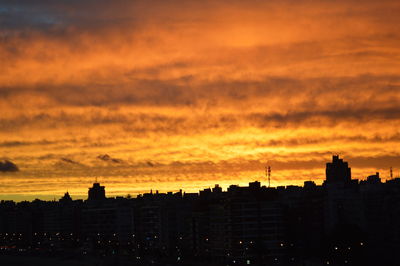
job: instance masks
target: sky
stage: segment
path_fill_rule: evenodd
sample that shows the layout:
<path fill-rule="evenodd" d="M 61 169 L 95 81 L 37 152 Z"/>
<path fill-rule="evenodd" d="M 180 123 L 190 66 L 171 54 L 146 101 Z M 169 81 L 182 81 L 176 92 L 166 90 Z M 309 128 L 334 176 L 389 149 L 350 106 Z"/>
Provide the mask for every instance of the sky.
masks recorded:
<path fill-rule="evenodd" d="M 0 160 L 15 163 L 19 172 L 0 166 L 0 199 L 22 200 L 59 198 L 67 191 L 75 198 L 86 198 L 88 188 L 96 179 L 105 187 L 108 196 L 136 195 L 152 190 L 193 192 L 219 184 L 224 188 L 232 184 L 244 185 L 257 179 L 266 185 L 265 165 L 271 165 L 271 186 L 300 185 L 309 180 L 321 184 L 325 177 L 325 163 L 331 160 L 332 154 L 339 154 L 352 168 L 353 178 L 363 179 L 379 170 L 383 179 L 388 179 L 390 166 L 397 177 L 400 169 L 400 2 L 396 0 L 324 0 L 241 1 L 213 0 L 160 1 L 124 0 L 58 0 L 0 0 Z"/>

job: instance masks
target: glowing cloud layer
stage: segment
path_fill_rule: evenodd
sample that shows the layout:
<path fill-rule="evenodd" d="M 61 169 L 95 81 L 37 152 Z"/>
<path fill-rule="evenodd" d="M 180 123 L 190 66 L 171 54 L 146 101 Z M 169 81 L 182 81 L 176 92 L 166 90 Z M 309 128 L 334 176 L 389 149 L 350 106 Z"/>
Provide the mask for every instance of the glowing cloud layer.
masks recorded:
<path fill-rule="evenodd" d="M 182 188 L 190 192 L 219 183 L 224 186 L 234 183 L 245 183 L 262 178 L 265 163 L 271 164 L 273 171 L 273 185 L 298 184 L 310 179 L 320 182 L 324 177 L 324 163 L 329 160 L 332 153 L 340 153 L 352 165 L 355 178 L 362 178 L 378 170 L 386 178 L 389 166 L 400 169 L 400 30 L 400 3 L 396 1 L 256 1 L 65 1 L 0 1 L 0 159 L 13 161 L 20 170 L 16 172 L 0 172 L 0 199 L 45 198 L 59 197 L 67 188 L 72 195 L 81 197 L 95 177 L 99 177 L 111 195 L 137 194 L 151 189 L 168 190 Z"/>

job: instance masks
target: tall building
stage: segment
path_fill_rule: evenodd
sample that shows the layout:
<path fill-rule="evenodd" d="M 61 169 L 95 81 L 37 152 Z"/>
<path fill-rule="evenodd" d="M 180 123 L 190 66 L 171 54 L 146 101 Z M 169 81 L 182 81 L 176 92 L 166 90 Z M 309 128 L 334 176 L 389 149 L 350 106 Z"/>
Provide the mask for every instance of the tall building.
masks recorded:
<path fill-rule="evenodd" d="M 105 188 L 104 186 L 100 186 L 100 183 L 95 183 L 94 182 L 93 187 L 89 188 L 88 193 L 88 199 L 89 201 L 94 200 L 102 200 L 106 199 L 105 192 Z"/>
<path fill-rule="evenodd" d="M 340 159 L 338 155 L 334 155 L 332 159 L 332 162 L 327 163 L 326 166 L 326 183 L 347 183 L 351 181 L 351 169 L 352 168 L 348 167 L 348 163 L 343 161 L 343 159 Z"/>

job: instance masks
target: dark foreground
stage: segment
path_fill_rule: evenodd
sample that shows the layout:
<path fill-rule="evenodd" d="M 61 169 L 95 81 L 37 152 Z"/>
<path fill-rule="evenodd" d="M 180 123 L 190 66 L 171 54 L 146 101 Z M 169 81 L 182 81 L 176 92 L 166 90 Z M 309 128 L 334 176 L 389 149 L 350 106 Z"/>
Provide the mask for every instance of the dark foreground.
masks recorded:
<path fill-rule="evenodd" d="M 0 255 L 0 265 L 5 266 L 137 266 L 141 265 L 148 266 L 173 266 L 177 265 L 188 266 L 222 266 L 223 264 L 208 261 L 206 262 L 190 261 L 178 263 L 162 263 L 140 262 L 136 261 L 134 258 L 126 257 L 107 257 L 101 258 L 88 256 L 77 258 L 48 257 L 34 256 L 3 255 Z M 321 266 L 327 264 L 318 260 L 310 260 L 308 261 L 299 262 L 289 265 L 298 266 Z M 350 263 L 344 265 L 355 265 Z M 239 263 L 236 265 L 245 265 Z M 287 265 L 285 264 L 276 264 L 279 265 Z"/>
<path fill-rule="evenodd" d="M 0 254 L 0 265 L 3 266 L 127 266 L 144 265 L 161 266 L 186 265 L 199 266 L 204 265 L 211 266 L 215 266 L 220 265 L 209 262 L 199 262 L 189 261 L 185 263 L 164 263 L 148 262 L 138 261 L 134 258 L 130 257 L 119 256 L 111 257 L 97 257 L 93 256 L 71 257 L 48 257 L 44 256 L 20 255 L 15 254 L 9 255 Z"/>

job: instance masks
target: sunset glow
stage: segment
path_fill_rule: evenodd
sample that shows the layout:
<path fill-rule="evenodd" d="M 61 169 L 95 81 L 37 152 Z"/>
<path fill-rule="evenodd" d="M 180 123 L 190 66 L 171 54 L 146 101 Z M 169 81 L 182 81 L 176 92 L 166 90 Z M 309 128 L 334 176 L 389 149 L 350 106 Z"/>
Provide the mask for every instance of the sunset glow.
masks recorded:
<path fill-rule="evenodd" d="M 58 199 L 67 189 L 73 198 L 86 198 L 87 189 L 96 178 L 105 186 L 108 196 L 139 194 L 150 190 L 191 192 L 218 184 L 225 188 L 231 184 L 244 184 L 256 180 L 266 183 L 264 168 L 267 163 L 272 169 L 272 185 L 300 185 L 308 179 L 320 184 L 324 178 L 325 163 L 330 160 L 332 154 L 339 154 L 351 165 L 353 177 L 361 179 L 378 171 L 383 179 L 388 178 L 390 166 L 397 177 L 400 167 L 400 2 L 393 0 L 374 1 L 366 0 L 328 1 L 292 0 L 274 1 L 139 1 L 27 1 L 0 1 L 0 159 L 15 163 L 20 171 L 0 171 L 0 199 Z"/>

